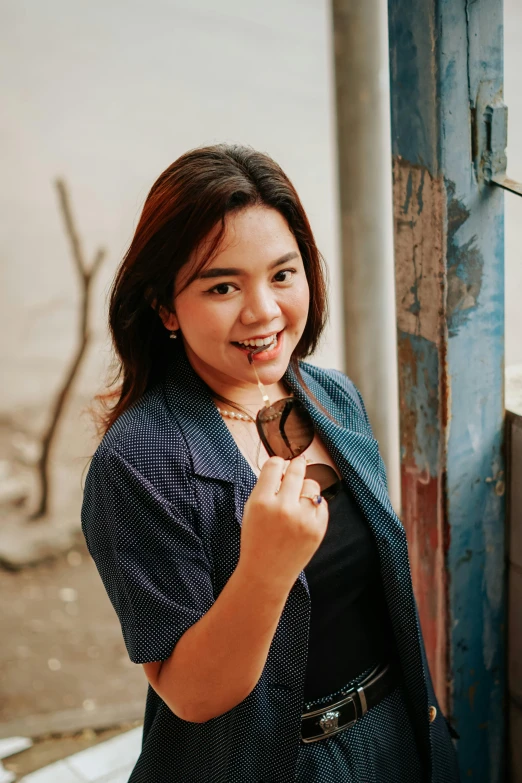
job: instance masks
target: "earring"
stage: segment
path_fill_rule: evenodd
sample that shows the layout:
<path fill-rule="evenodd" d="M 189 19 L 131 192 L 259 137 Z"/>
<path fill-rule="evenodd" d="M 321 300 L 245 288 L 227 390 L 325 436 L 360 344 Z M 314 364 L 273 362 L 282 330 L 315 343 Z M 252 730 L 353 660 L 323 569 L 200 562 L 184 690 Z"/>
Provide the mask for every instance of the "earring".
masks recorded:
<path fill-rule="evenodd" d="M 171 331 L 170 335 L 170 339 L 177 339 L 177 335 L 176 331 Z"/>

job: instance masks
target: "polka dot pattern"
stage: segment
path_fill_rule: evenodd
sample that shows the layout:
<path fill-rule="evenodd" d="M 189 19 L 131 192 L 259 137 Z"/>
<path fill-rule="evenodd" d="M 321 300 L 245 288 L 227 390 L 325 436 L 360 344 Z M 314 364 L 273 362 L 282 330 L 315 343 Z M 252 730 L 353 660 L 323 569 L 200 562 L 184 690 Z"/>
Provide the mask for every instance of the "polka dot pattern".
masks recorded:
<path fill-rule="evenodd" d="M 309 410 L 322 439 L 364 513 L 377 543 L 382 579 L 405 685 L 381 702 L 348 731 L 321 742 L 303 745 L 300 734 L 310 615 L 310 597 L 304 570 L 293 585 L 278 624 L 261 678 L 245 700 L 226 713 L 199 725 L 179 719 L 149 686 L 147 697 L 142 752 L 128 783 L 291 783 L 295 781 L 400 780 L 394 777 L 371 777 L 370 770 L 388 770 L 387 759 L 396 753 L 391 736 L 406 731 L 402 755 L 403 782 L 419 758 L 429 783 L 457 783 L 456 753 L 446 723 L 433 691 L 412 588 L 405 532 L 390 503 L 386 485 L 386 473 L 359 392 L 345 374 L 301 362 L 301 371 L 307 386 L 338 423 L 331 421 L 305 393 L 290 367 L 284 379 Z M 86 481 L 82 511 L 82 527 L 88 546 L 118 617 L 130 658 L 135 664 L 166 659 L 183 633 L 209 610 L 238 564 L 243 508 L 257 478 L 241 453 L 205 387 L 188 362 L 181 341 L 175 341 L 165 381 L 148 390 L 106 433 L 92 460 Z M 429 722 L 429 706 L 437 707 L 436 720 Z M 368 778 L 357 776 L 365 759 Z"/>

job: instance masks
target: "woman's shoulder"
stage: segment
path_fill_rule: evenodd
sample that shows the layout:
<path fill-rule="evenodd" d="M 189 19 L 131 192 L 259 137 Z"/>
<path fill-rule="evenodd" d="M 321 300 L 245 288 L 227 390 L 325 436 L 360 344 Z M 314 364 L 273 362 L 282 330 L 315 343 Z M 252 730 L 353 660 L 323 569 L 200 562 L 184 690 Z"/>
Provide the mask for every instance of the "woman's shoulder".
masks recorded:
<path fill-rule="evenodd" d="M 107 464 L 114 455 L 125 461 L 137 471 L 148 477 L 155 477 L 159 466 L 175 462 L 179 469 L 185 466 L 189 459 L 187 448 L 180 428 L 166 402 L 162 385 L 157 385 L 149 390 L 131 405 L 109 428 L 100 442 L 93 457 L 93 462 Z"/>

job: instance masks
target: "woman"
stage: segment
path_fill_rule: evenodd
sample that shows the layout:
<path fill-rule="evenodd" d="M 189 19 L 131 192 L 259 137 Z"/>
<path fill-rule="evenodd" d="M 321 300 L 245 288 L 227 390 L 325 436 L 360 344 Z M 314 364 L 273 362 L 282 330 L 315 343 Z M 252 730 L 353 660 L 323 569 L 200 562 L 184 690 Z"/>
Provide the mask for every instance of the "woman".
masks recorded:
<path fill-rule="evenodd" d="M 109 322 L 122 376 L 104 421 L 104 436 L 89 468 L 81 520 L 87 543 L 118 616 L 131 661 L 142 664 L 149 683 L 142 752 L 130 779 L 134 783 L 387 783 L 456 783 L 458 774 L 450 731 L 433 692 L 411 585 L 405 532 L 389 502 L 384 468 L 358 391 L 345 375 L 301 361 L 317 346 L 326 318 L 325 284 L 321 259 L 300 200 L 288 178 L 268 156 L 240 146 L 218 145 L 190 151 L 172 164 L 152 186 L 133 240 L 113 284 Z M 296 446 L 289 460 L 256 420 L 257 411 L 274 401 L 276 429 Z M 296 428 L 284 432 L 282 409 L 295 413 Z M 316 464 L 324 466 L 332 481 L 317 481 Z M 308 441 L 298 440 L 312 427 Z"/>

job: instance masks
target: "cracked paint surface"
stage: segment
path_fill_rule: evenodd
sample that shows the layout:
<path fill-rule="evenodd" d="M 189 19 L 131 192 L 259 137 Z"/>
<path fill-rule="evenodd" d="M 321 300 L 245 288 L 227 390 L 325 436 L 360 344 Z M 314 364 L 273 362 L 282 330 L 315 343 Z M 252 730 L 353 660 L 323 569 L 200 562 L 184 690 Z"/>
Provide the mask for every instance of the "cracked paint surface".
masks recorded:
<path fill-rule="evenodd" d="M 466 240 L 463 244 L 459 244 L 458 237 L 459 230 L 470 216 L 470 210 L 455 196 L 455 186 L 453 182 L 446 180 L 446 190 L 448 198 L 447 217 L 448 232 L 447 243 L 448 266 L 447 271 L 448 284 L 447 303 L 447 316 L 449 337 L 455 336 L 461 325 L 468 321 L 473 310 L 477 307 L 482 284 L 484 261 L 475 235 Z"/>
<path fill-rule="evenodd" d="M 402 518 L 407 534 L 412 574 L 432 678 L 442 709 L 447 709 L 446 666 L 445 659 L 447 646 L 446 595 L 444 563 L 444 519 L 439 469 L 441 442 L 440 411 L 440 369 L 439 354 L 444 336 L 442 316 L 445 296 L 444 273 L 444 183 L 440 178 L 435 180 L 424 167 L 412 165 L 401 159 L 394 159 L 394 192 L 397 326 L 398 330 L 399 389 L 401 433 L 401 472 Z"/>
<path fill-rule="evenodd" d="M 504 728 L 504 656 L 505 596 L 504 579 L 503 352 L 504 307 L 502 194 L 485 183 L 480 167 L 484 154 L 486 107 L 502 99 L 502 0 L 478 1 L 389 0 L 389 19 L 397 325 L 400 401 L 402 519 L 407 533 L 415 593 L 432 676 L 439 701 L 461 736 L 458 747 L 461 776 L 489 783 L 501 783 Z"/>
<path fill-rule="evenodd" d="M 443 197 L 444 184 L 441 179 L 434 179 L 425 168 L 412 165 L 400 158 L 394 160 L 393 173 L 394 193 L 396 274 L 396 300 L 398 329 L 409 334 L 422 337 L 436 344 L 440 344 L 440 315 L 443 306 L 444 290 L 444 277 L 442 273 L 443 245 Z"/>

